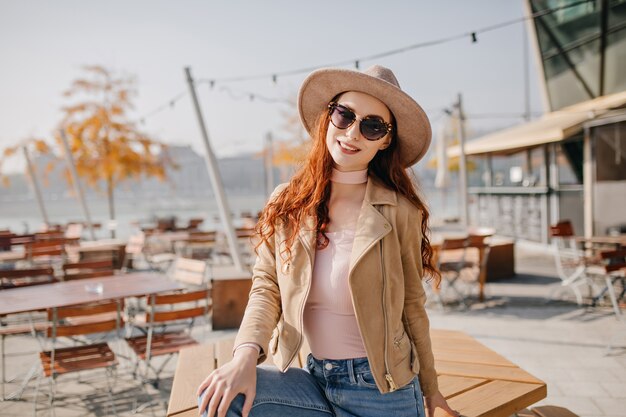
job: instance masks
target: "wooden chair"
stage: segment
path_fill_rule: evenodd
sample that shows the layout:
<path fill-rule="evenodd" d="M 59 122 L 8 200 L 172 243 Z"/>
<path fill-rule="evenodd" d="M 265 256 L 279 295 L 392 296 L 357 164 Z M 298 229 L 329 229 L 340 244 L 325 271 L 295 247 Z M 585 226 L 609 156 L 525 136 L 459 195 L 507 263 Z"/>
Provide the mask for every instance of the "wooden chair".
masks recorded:
<path fill-rule="evenodd" d="M 449 290 L 454 291 L 461 303 L 465 305 L 465 297 L 461 291 L 456 285 L 460 277 L 461 270 L 466 267 L 465 252 L 468 242 L 467 236 L 461 237 L 452 237 L 444 238 L 440 248 L 440 252 L 437 261 L 437 269 L 441 272 L 442 278 L 442 284 L 437 296 L 440 306 L 443 306 L 445 293 Z"/>
<path fill-rule="evenodd" d="M 0 270 L 0 289 L 15 288 L 36 285 L 47 284 L 57 282 L 57 280 L 54 275 L 54 270 L 50 266 L 45 268 L 18 269 L 10 270 Z"/>
<path fill-rule="evenodd" d="M 603 283 L 603 288 L 598 297 L 608 294 L 616 319 L 626 325 L 620 306 L 620 301 L 626 292 L 626 249 L 604 251 L 599 254 L 603 261 L 602 266 L 589 266 L 585 272 L 593 279 L 600 279 Z M 616 282 L 620 282 L 622 291 L 619 296 L 616 295 L 615 286 Z M 609 342 L 608 349 L 610 350 L 614 340 L 617 335 L 614 335 Z"/>
<path fill-rule="evenodd" d="M 126 341 L 134 352 L 137 358 L 133 374 L 137 374 L 140 362 L 144 362 L 145 368 L 142 379 L 147 382 L 150 370 L 156 376 L 153 385 L 157 388 L 160 378 L 160 374 L 171 357 L 184 347 L 195 345 L 199 343 L 190 334 L 196 320 L 202 317 L 206 318 L 211 308 L 209 299 L 210 295 L 210 289 L 158 295 L 153 294 L 147 297 L 148 307 L 148 315 L 147 334 L 134 337 L 127 337 Z M 151 363 L 153 357 L 167 355 L 167 359 L 157 368 L 153 367 Z M 170 331 L 158 331 L 166 327 L 170 327 L 174 325 L 183 326 L 183 330 L 174 332 Z"/>
<path fill-rule="evenodd" d="M 63 274 L 63 280 L 66 281 L 101 277 L 114 275 L 115 273 L 113 266 L 113 259 L 106 259 L 108 260 L 78 262 L 74 263 L 67 263 L 62 266 Z"/>
<path fill-rule="evenodd" d="M 51 349 L 40 352 L 40 360 L 42 371 L 37 380 L 35 396 L 35 416 L 37 409 L 37 398 L 42 377 L 50 379 L 50 396 L 48 408 L 53 409 L 56 390 L 56 380 L 61 375 L 82 371 L 102 368 L 106 369 L 106 380 L 109 400 L 114 414 L 117 415 L 112 395 L 112 386 L 110 382 L 110 377 L 118 363 L 117 359 L 106 341 L 98 343 L 87 343 L 69 347 L 57 347 L 58 339 L 88 335 L 98 333 L 115 334 L 116 338 L 120 338 L 120 330 L 123 324 L 122 313 L 123 301 L 118 300 L 49 309 L 48 315 L 51 325 L 47 330 L 46 334 L 50 342 Z M 110 313 L 116 313 L 115 318 L 111 319 Z"/>
<path fill-rule="evenodd" d="M 178 257 L 174 262 L 168 276 L 172 279 L 192 288 L 197 287 L 206 287 L 208 282 L 207 279 L 207 264 L 205 261 Z"/>
<path fill-rule="evenodd" d="M 580 290 L 581 286 L 586 287 L 590 296 L 592 295 L 592 286 L 586 274 L 586 269 L 589 262 L 584 255 L 583 251 L 579 250 L 578 245 L 575 239 L 574 230 L 571 221 L 567 220 L 563 220 L 550 227 L 550 233 L 554 250 L 557 273 L 561 281 L 560 286 L 553 289 L 548 296 L 549 300 L 553 298 L 554 293 L 564 288 L 569 289 L 574 293 L 578 305 L 583 305 L 583 296 Z"/>
<path fill-rule="evenodd" d="M 202 218 L 190 218 L 188 221 L 188 223 L 185 229 L 186 230 L 192 231 L 193 230 L 197 230 L 199 227 L 204 221 L 204 219 Z"/>
<path fill-rule="evenodd" d="M 210 259 L 212 257 L 217 241 L 217 232 L 213 231 L 191 231 L 188 238 L 175 242 L 174 248 L 176 253 L 187 258 L 202 260 Z"/>
<path fill-rule="evenodd" d="M 50 265 L 63 263 L 66 258 L 65 246 L 67 242 L 63 237 L 62 239 L 38 240 L 25 244 L 25 249 L 26 259 L 33 265 Z"/>
<path fill-rule="evenodd" d="M 5 383 L 11 381 L 7 379 L 6 372 L 6 358 L 9 354 L 10 356 L 24 355 L 24 352 L 14 352 L 7 354 L 5 347 L 5 339 L 8 337 L 31 335 L 35 337 L 47 329 L 49 324 L 41 314 L 43 312 L 30 312 L 0 316 L 0 356 L 2 373 L 0 393 L 2 400 L 14 397 L 20 397 L 22 392 L 25 387 L 25 384 L 15 393 L 5 397 Z M 28 286 L 52 283 L 57 281 L 54 276 L 52 268 L 40 268 L 36 269 L 6 270 L 0 270 L 0 289 L 18 288 Z"/>

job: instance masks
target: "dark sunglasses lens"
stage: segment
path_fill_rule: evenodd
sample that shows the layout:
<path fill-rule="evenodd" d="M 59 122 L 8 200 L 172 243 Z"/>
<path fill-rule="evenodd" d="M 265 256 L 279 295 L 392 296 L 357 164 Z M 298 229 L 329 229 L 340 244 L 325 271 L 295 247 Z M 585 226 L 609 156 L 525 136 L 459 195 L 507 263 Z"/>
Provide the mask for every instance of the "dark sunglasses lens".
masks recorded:
<path fill-rule="evenodd" d="M 335 106 L 331 114 L 331 121 L 337 128 L 344 129 L 348 128 L 354 121 L 355 117 L 354 113 L 347 109 L 341 106 Z"/>
<path fill-rule="evenodd" d="M 381 138 L 386 135 L 387 131 L 386 126 L 382 120 L 375 118 L 369 118 L 361 121 L 360 128 L 361 132 L 366 139 L 373 140 L 377 140 Z"/>

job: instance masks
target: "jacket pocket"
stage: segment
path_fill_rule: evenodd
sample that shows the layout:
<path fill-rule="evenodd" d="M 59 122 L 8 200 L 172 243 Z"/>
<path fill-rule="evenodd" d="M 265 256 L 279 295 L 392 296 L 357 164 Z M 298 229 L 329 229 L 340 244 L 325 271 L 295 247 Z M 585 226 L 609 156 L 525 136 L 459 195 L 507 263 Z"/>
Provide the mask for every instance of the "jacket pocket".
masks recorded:
<path fill-rule="evenodd" d="M 394 337 L 393 346 L 394 358 L 393 365 L 398 365 L 407 359 L 411 354 L 412 349 L 411 348 L 412 343 L 410 343 L 407 333 L 403 329 L 401 335 Z"/>
<path fill-rule="evenodd" d="M 420 369 L 419 358 L 417 352 L 417 350 L 413 341 L 410 341 L 411 349 L 411 369 L 413 373 L 418 374 Z"/>

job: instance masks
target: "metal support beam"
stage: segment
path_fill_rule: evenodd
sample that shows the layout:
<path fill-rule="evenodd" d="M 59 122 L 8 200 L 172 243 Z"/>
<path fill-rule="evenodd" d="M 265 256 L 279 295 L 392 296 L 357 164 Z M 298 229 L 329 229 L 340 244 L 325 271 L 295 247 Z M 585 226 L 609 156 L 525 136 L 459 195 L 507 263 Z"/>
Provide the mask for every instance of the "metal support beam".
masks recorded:
<path fill-rule="evenodd" d="M 232 221 L 231 214 L 225 194 L 216 159 L 211 147 L 207 130 L 202 114 L 193 79 L 191 73 L 190 67 L 186 67 L 185 72 L 187 81 L 193 102 L 206 152 L 205 157 L 206 164 L 213 190 L 217 201 L 220 215 L 228 243 L 230 253 L 236 267 L 241 271 L 245 270 L 243 261 L 240 253 L 236 235 Z"/>

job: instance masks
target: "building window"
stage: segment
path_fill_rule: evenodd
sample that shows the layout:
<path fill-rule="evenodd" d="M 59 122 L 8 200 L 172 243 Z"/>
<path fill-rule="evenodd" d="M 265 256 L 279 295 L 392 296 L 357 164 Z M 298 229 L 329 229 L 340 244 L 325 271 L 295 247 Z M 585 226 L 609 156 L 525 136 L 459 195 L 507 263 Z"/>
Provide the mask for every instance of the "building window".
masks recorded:
<path fill-rule="evenodd" d="M 626 181 L 626 122 L 603 126 L 593 129 L 593 137 L 595 140 L 596 164 L 596 179 L 598 182 L 607 181 Z"/>
<path fill-rule="evenodd" d="M 583 142 L 582 137 L 578 136 L 576 139 L 560 143 L 556 147 L 556 160 L 558 171 L 559 185 L 579 185 L 583 183 Z"/>

